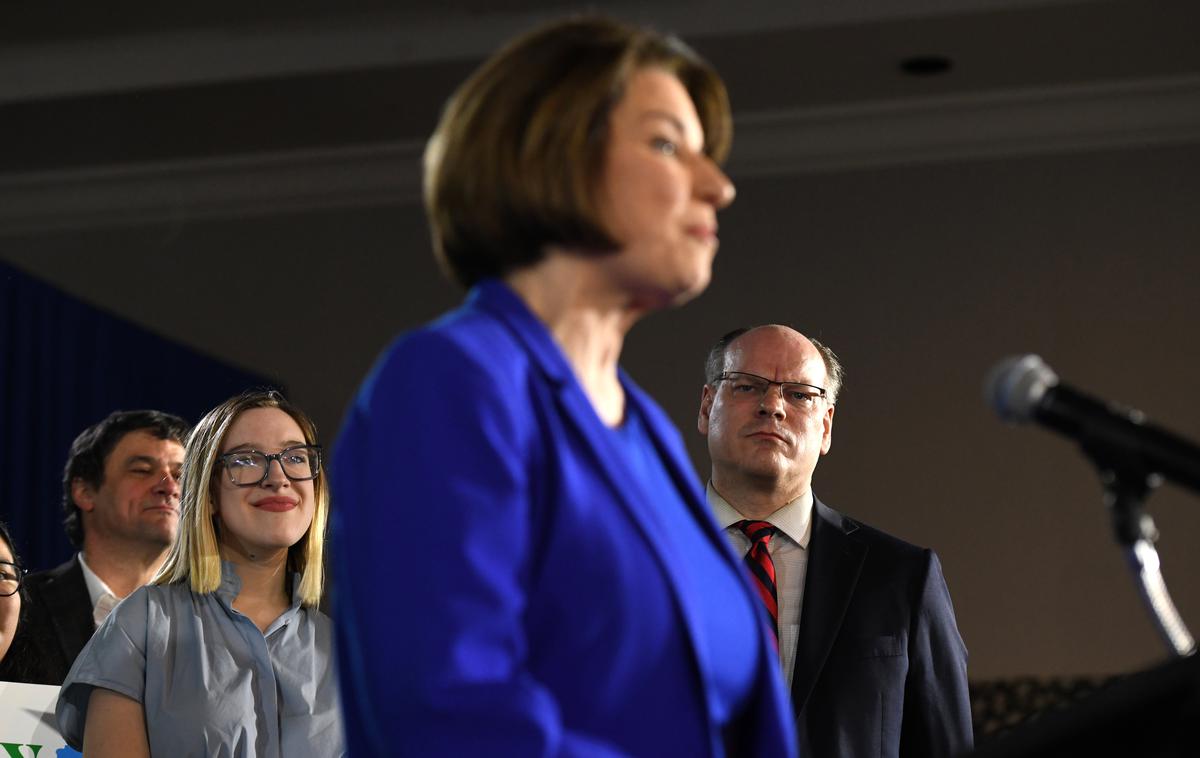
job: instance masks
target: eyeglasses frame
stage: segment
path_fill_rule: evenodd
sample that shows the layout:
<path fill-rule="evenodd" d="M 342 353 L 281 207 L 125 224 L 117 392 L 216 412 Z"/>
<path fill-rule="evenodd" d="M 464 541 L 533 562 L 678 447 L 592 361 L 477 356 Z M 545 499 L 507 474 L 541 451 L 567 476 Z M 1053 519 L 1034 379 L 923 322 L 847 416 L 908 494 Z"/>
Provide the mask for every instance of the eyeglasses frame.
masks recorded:
<path fill-rule="evenodd" d="M 318 478 L 321 472 L 321 460 L 323 449 L 320 445 L 302 444 L 304 445 L 293 445 L 274 454 L 267 454 L 256 449 L 238 450 L 219 455 L 217 459 L 228 474 L 229 481 L 233 486 L 242 487 L 257 487 L 262 485 L 270 475 L 272 461 L 278 462 L 281 470 L 289 481 L 312 481 Z M 255 483 L 239 483 L 235 481 L 228 465 L 228 459 L 234 456 L 247 453 L 255 453 L 263 456 L 266 460 L 263 477 Z M 303 448 L 311 449 L 317 452 L 317 462 L 316 471 L 310 477 L 293 477 L 287 471 L 282 462 L 282 456 L 291 451 Z"/>
<path fill-rule="evenodd" d="M 14 562 L 10 561 L 0 561 L 0 565 L 5 565 L 12 566 L 15 571 L 17 579 L 17 587 L 13 592 L 5 593 L 0 593 L 0 597 L 10 597 L 18 593 L 24 585 L 24 578 L 28 573 L 29 570 Z"/>
<path fill-rule="evenodd" d="M 788 385 L 796 385 L 809 388 L 816 391 L 819 398 L 828 399 L 828 394 L 826 389 L 812 384 L 795 381 L 775 381 L 749 372 L 739 371 L 724 371 L 713 380 L 713 384 L 723 381 L 732 381 L 737 376 L 751 377 L 767 384 L 766 390 L 760 396 L 760 402 L 765 398 L 772 385 L 779 385 L 779 395 L 781 400 L 787 401 L 783 394 L 783 386 Z"/>

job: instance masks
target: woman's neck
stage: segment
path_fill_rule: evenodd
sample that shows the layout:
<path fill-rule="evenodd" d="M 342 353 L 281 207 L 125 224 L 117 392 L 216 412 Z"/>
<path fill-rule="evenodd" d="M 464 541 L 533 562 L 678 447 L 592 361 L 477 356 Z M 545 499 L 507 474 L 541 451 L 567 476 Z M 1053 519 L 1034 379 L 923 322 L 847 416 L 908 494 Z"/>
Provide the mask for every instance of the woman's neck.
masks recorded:
<path fill-rule="evenodd" d="M 221 544 L 221 557 L 231 563 L 240 580 L 241 589 L 231 604 L 234 609 L 249 617 L 263 632 L 291 605 L 288 589 L 287 549 L 278 550 L 265 555 L 253 553 L 233 545 Z"/>
<path fill-rule="evenodd" d="M 549 255 L 538 264 L 511 273 L 505 280 L 532 311 L 547 327 L 555 341 L 563 351 L 583 389 L 602 421 L 611 428 L 619 425 L 624 417 L 624 392 L 620 385 L 617 369 L 625 335 L 641 314 L 631 306 L 630 298 L 608 291 L 598 284 L 597 269 L 585 258 L 558 253 Z"/>

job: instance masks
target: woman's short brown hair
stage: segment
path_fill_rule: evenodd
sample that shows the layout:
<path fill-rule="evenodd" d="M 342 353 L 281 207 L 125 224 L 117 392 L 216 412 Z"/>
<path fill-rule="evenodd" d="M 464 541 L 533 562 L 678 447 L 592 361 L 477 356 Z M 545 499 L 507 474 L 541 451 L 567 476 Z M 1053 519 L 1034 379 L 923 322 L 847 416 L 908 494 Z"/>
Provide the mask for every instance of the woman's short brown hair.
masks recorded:
<path fill-rule="evenodd" d="M 706 138 L 705 153 L 719 163 L 726 157 L 733 137 L 730 109 L 724 84 L 712 68 L 678 38 L 598 17 L 581 17 L 551 23 L 510 42 L 475 71 L 451 97 L 425 150 L 425 201 L 436 254 L 445 271 L 460 285 L 468 288 L 484 277 L 499 276 L 541 260 L 548 244 L 604 253 L 619 247 L 601 225 L 596 200 L 608 139 L 608 115 L 620 98 L 631 75 L 642 67 L 660 67 L 675 75 L 686 88 L 696 108 Z"/>

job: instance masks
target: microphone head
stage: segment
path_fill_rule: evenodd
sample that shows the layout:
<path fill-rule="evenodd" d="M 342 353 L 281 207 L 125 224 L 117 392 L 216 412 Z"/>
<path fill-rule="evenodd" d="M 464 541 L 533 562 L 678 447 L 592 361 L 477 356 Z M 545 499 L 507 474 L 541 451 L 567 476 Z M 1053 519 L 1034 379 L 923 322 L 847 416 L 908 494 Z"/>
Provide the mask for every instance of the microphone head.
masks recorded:
<path fill-rule="evenodd" d="M 1006 358 L 990 371 L 985 381 L 984 392 L 985 400 L 1004 421 L 1011 423 L 1027 422 L 1033 419 L 1035 410 L 1047 391 L 1058 384 L 1058 376 L 1039 356 L 1031 354 Z"/>

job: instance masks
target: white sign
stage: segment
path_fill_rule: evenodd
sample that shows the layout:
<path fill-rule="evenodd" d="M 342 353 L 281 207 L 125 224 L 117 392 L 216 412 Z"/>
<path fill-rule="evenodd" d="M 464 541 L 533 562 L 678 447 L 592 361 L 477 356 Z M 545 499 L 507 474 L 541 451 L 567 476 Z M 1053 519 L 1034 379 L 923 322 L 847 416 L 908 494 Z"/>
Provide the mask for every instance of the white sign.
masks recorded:
<path fill-rule="evenodd" d="M 71 758 L 81 756 L 78 752 L 67 746 L 57 730 L 54 709 L 59 691 L 58 686 L 0 682 L 0 758 Z"/>

